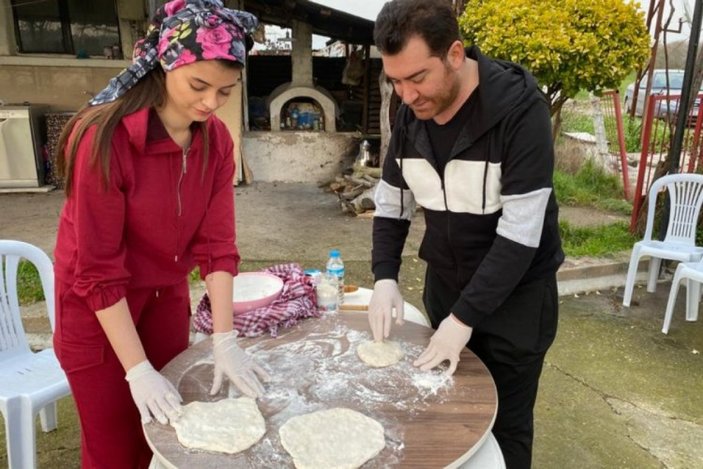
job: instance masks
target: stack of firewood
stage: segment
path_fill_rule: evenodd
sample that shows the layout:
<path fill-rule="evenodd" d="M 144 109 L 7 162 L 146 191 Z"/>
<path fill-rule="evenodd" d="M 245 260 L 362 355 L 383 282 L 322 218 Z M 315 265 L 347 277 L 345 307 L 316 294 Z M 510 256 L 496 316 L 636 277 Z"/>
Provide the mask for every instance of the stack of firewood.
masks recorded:
<path fill-rule="evenodd" d="M 354 165 L 352 174 L 345 175 L 336 177 L 334 181 L 328 187 L 337 194 L 343 212 L 356 216 L 373 216 L 373 212 L 375 208 L 374 199 L 375 188 L 381 176 L 381 169 L 378 168 Z"/>

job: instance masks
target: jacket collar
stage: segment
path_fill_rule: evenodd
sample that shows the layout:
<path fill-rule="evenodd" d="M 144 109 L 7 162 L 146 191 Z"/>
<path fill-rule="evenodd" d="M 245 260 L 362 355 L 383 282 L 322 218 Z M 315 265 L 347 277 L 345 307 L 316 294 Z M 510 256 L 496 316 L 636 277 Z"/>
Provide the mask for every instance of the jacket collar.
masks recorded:
<path fill-rule="evenodd" d="M 181 152 L 182 150 L 167 134 L 165 138 L 159 135 L 154 139 L 153 130 L 151 135 L 148 130 L 155 128 L 149 125 L 151 119 L 159 119 L 158 114 L 149 107 L 144 107 L 133 113 L 123 117 L 122 123 L 126 130 L 129 137 L 130 144 L 137 149 L 140 154 L 147 153 L 164 153 Z M 202 137 L 202 133 L 199 125 L 192 125 L 193 132 L 191 142 L 191 150 L 201 143 Z"/>
<path fill-rule="evenodd" d="M 145 107 L 131 114 L 125 115 L 122 119 L 122 123 L 128 134 L 130 143 L 141 153 L 145 151 L 149 115 L 150 108 Z"/>
<path fill-rule="evenodd" d="M 472 92 L 476 94 L 473 105 L 472 115 L 462 128 L 452 149 L 450 159 L 468 148 L 499 122 L 510 112 L 518 106 L 527 104 L 536 88 L 536 83 L 529 73 L 518 65 L 508 62 L 491 59 L 482 54 L 476 45 L 465 49 L 466 57 L 478 62 L 479 86 Z M 423 121 L 417 119 L 409 107 L 402 105 L 405 115 L 403 121 L 407 127 L 407 133 L 408 137 L 418 151 L 432 163 L 434 159 L 429 138 Z"/>

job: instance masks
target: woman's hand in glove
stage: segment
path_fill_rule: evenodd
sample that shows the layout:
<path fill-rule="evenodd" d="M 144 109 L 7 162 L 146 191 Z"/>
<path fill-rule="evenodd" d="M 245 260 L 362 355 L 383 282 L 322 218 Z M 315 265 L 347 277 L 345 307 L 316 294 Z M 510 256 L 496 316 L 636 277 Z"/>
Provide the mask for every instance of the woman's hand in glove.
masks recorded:
<path fill-rule="evenodd" d="M 148 423 L 152 420 L 151 415 L 161 423 L 165 424 L 177 420 L 182 414 L 181 406 L 182 398 L 172 383 L 165 378 L 162 374 L 155 370 L 148 360 L 144 360 L 128 370 L 126 376 L 133 399 L 140 413 L 142 423 Z"/>
<path fill-rule="evenodd" d="M 220 389 L 224 375 L 244 394 L 252 398 L 261 397 L 264 392 L 264 388 L 260 380 L 266 381 L 271 378 L 262 367 L 248 354 L 237 345 L 237 330 L 223 333 L 216 333 L 212 334 L 214 363 L 214 379 L 211 394 L 216 394 Z"/>

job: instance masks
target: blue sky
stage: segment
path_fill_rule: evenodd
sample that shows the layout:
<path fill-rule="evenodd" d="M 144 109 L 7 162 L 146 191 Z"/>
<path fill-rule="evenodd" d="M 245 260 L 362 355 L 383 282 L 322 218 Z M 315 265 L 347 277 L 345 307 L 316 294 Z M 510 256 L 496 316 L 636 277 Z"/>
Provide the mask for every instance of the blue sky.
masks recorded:
<path fill-rule="evenodd" d="M 375 20 L 378 13 L 385 2 L 385 0 L 315 0 L 311 0 L 315 3 L 321 4 L 338 10 L 343 11 L 372 20 Z"/>

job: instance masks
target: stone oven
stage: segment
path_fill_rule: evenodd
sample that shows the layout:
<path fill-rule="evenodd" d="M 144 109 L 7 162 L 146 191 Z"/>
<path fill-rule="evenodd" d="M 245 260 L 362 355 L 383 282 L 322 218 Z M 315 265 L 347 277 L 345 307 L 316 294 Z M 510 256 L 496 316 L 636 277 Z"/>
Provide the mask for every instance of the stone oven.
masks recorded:
<path fill-rule="evenodd" d="M 291 82 L 282 84 L 272 91 L 268 98 L 268 104 L 271 127 L 271 131 L 282 130 L 315 130 L 331 132 L 336 132 L 336 117 L 338 113 L 337 104 L 329 92 L 313 83 L 312 52 L 312 27 L 307 23 L 295 20 L 292 25 L 293 41 L 294 45 L 291 56 L 292 76 Z"/>

